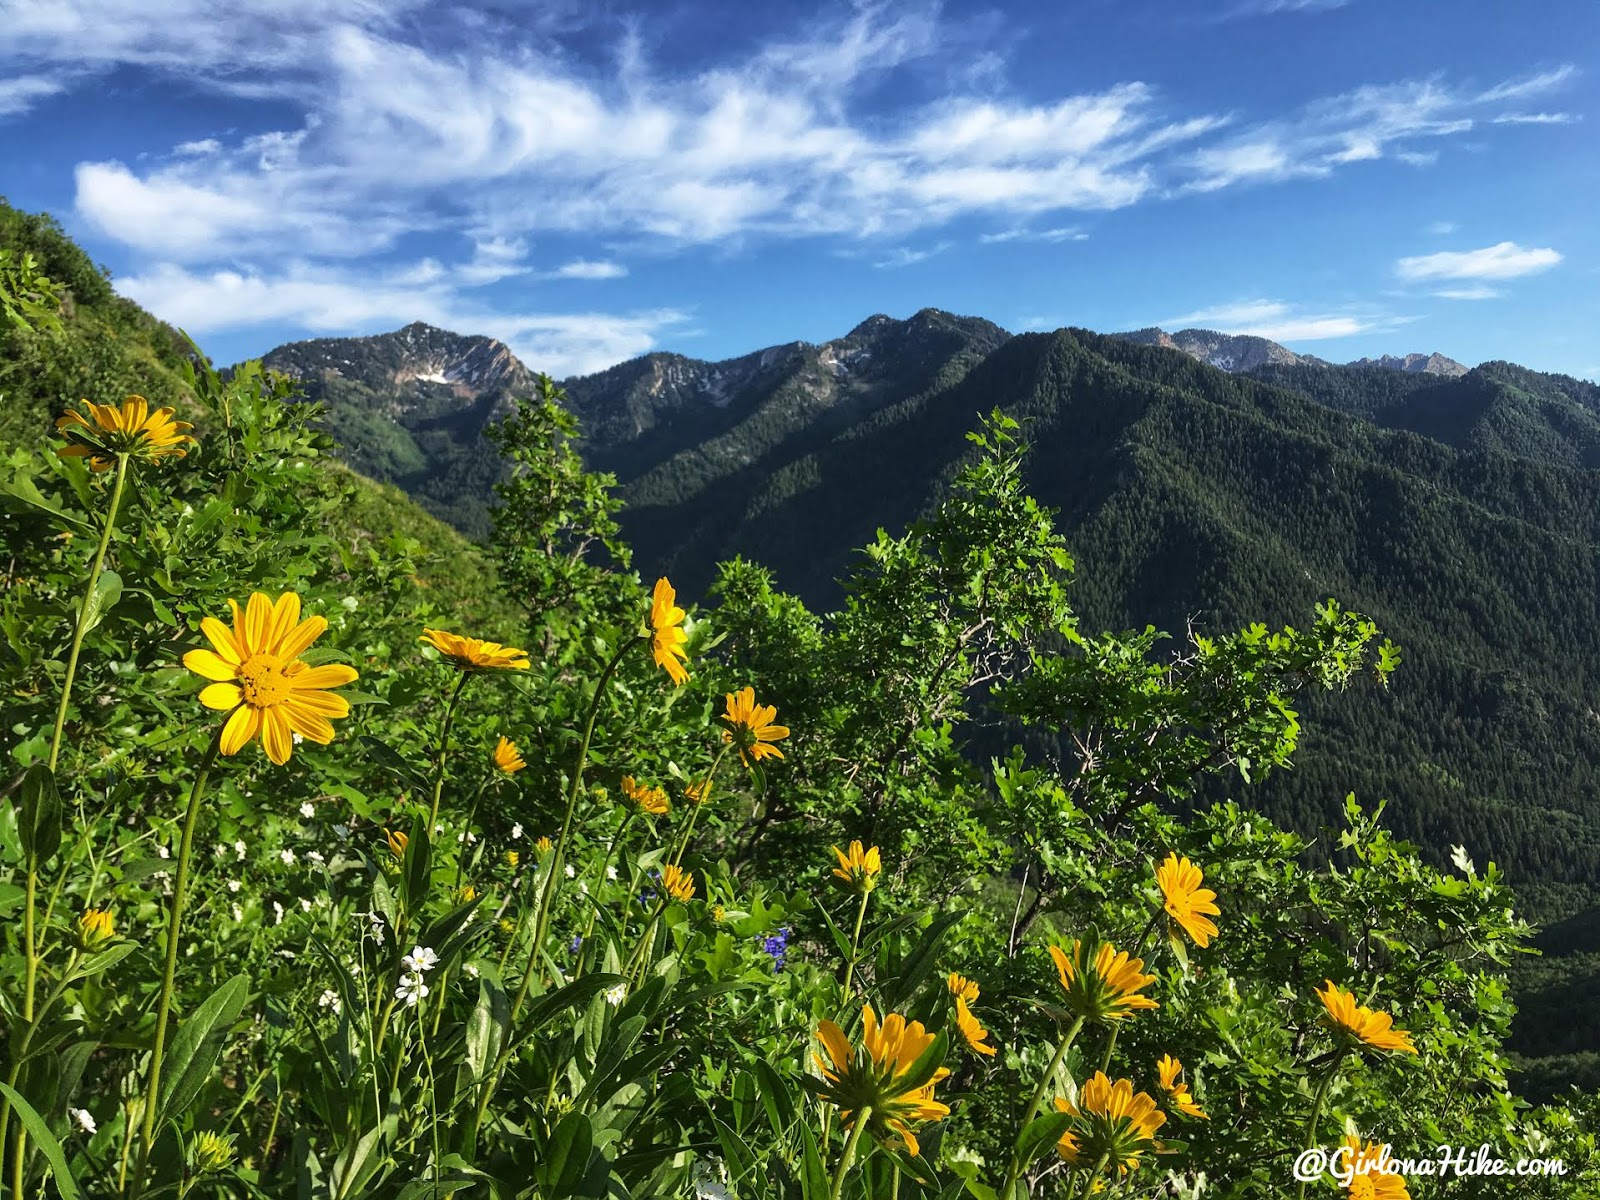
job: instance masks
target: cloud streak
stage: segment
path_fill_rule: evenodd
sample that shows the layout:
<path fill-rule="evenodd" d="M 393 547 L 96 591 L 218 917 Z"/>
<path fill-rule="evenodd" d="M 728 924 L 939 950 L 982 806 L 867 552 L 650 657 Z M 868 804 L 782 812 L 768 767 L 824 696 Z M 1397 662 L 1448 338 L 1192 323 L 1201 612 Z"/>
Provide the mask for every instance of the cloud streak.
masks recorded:
<path fill-rule="evenodd" d="M 1417 256 L 1403 257 L 1396 262 L 1395 272 L 1401 279 L 1412 282 L 1458 280 L 1508 280 L 1544 272 L 1560 263 L 1563 255 L 1551 248 L 1525 248 L 1509 240 L 1471 251 L 1449 251 Z"/>

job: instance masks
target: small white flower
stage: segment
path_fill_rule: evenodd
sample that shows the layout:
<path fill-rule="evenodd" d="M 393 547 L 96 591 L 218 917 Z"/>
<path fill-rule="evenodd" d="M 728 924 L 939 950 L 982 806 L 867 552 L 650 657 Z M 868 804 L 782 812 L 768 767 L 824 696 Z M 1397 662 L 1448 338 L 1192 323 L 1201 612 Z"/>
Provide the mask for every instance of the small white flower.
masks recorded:
<path fill-rule="evenodd" d="M 296 733 L 292 733 L 292 741 L 294 745 L 300 745 L 303 741 L 303 735 Z"/>
<path fill-rule="evenodd" d="M 160 859 L 170 859 L 170 850 L 166 845 L 157 846 L 157 854 Z"/>
<path fill-rule="evenodd" d="M 466 841 L 468 845 L 474 845 L 479 841 L 478 837 L 475 833 L 468 831 L 465 836 Z"/>
<path fill-rule="evenodd" d="M 407 971 L 419 975 L 431 970 L 437 965 L 438 956 L 432 948 L 417 945 L 409 955 L 404 956 L 402 962 Z"/>
<path fill-rule="evenodd" d="M 463 971 L 468 977 L 476 979 L 480 974 L 479 968 L 475 964 L 468 963 L 463 967 Z"/>
<path fill-rule="evenodd" d="M 91 1114 L 87 1110 L 75 1108 L 69 1108 L 70 1115 L 81 1131 L 92 1136 L 97 1132 L 97 1125 Z"/>
<path fill-rule="evenodd" d="M 609 881 L 615 881 L 618 877 L 618 872 L 616 866 L 608 866 L 606 869 L 606 876 Z"/>
<path fill-rule="evenodd" d="M 625 984 L 619 983 L 605 992 L 605 999 L 613 1006 L 620 1006 L 626 997 L 627 991 Z"/>
<path fill-rule="evenodd" d="M 587 895 L 590 893 L 586 882 L 580 882 L 579 886 L 580 894 Z"/>
<path fill-rule="evenodd" d="M 295 852 L 291 849 L 284 849 L 279 852 L 279 857 L 283 864 L 287 866 L 292 865 L 296 862 L 296 857 Z"/>
<path fill-rule="evenodd" d="M 233 894 L 237 894 L 242 889 L 242 882 L 236 879 L 228 880 L 227 887 L 228 891 Z"/>
<path fill-rule="evenodd" d="M 415 1007 L 420 1000 L 428 995 L 430 990 L 424 982 L 421 975 L 413 974 L 402 977 L 395 992 L 395 1000 L 404 1002 L 408 1007 Z"/>
<path fill-rule="evenodd" d="M 169 872 L 162 870 L 158 870 L 153 872 L 151 877 L 156 881 L 164 883 L 170 880 L 171 877 Z"/>
<path fill-rule="evenodd" d="M 347 824 L 339 823 L 333 826 L 333 832 L 340 840 L 347 840 L 350 835 L 350 830 Z"/>
<path fill-rule="evenodd" d="M 325 989 L 319 998 L 319 1007 L 326 1008 L 331 1008 L 336 1015 L 342 1011 L 342 1001 L 336 992 L 331 989 Z"/>
<path fill-rule="evenodd" d="M 313 905 L 312 901 L 308 898 L 301 898 L 300 905 L 302 911 L 308 913 L 312 911 Z"/>
<path fill-rule="evenodd" d="M 239 904 L 235 903 L 231 905 L 231 911 L 233 919 L 236 923 L 242 923 L 244 916 L 244 912 Z"/>
<path fill-rule="evenodd" d="M 291 949 L 285 949 L 281 949 L 276 952 L 279 957 L 283 957 L 287 959 L 292 960 L 296 958 L 296 953 Z"/>
<path fill-rule="evenodd" d="M 314 805 L 309 800 L 300 804 L 299 811 L 302 817 L 308 820 L 314 818 L 316 810 Z"/>
<path fill-rule="evenodd" d="M 325 856 L 319 851 L 313 850 L 307 852 L 306 858 L 312 862 L 321 865 L 325 863 Z"/>
<path fill-rule="evenodd" d="M 283 906 L 280 902 L 274 901 L 273 906 L 275 917 L 274 924 L 281 924 L 284 918 L 285 911 Z"/>
<path fill-rule="evenodd" d="M 512 828 L 510 836 L 514 840 L 519 840 L 523 837 L 524 831 L 524 826 L 520 823 L 516 823 Z"/>
<path fill-rule="evenodd" d="M 218 843 L 215 847 L 215 857 L 222 858 L 226 856 L 227 848 L 224 844 Z"/>
<path fill-rule="evenodd" d="M 246 843 L 242 840 L 237 840 L 233 846 L 237 860 L 241 861 L 245 860 L 247 848 Z"/>
<path fill-rule="evenodd" d="M 435 838 L 444 832 L 444 825 L 441 823 L 435 825 L 433 832 Z"/>
<path fill-rule="evenodd" d="M 350 612 L 354 612 L 360 607 L 360 602 L 358 598 L 354 596 L 345 596 L 340 602 L 342 607 Z"/>
<path fill-rule="evenodd" d="M 381 947 L 385 941 L 385 922 L 381 915 L 375 912 L 365 914 L 368 918 L 371 936 Z"/>
<path fill-rule="evenodd" d="M 571 864 L 569 863 L 565 865 L 564 872 L 567 878 L 571 879 L 576 877 L 576 868 Z"/>

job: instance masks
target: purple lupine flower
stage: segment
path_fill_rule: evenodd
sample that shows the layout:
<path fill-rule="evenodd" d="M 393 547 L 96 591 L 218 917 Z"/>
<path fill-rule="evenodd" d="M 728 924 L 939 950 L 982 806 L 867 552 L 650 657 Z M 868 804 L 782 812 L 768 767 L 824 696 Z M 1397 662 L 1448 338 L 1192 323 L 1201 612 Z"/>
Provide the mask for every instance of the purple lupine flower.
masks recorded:
<path fill-rule="evenodd" d="M 577 953 L 582 945 L 583 939 L 582 934 L 574 935 L 570 947 L 570 952 Z"/>
<path fill-rule="evenodd" d="M 787 927 L 782 927 L 774 934 L 764 939 L 762 945 L 763 951 L 772 957 L 774 973 L 784 968 L 788 938 L 791 930 Z"/>

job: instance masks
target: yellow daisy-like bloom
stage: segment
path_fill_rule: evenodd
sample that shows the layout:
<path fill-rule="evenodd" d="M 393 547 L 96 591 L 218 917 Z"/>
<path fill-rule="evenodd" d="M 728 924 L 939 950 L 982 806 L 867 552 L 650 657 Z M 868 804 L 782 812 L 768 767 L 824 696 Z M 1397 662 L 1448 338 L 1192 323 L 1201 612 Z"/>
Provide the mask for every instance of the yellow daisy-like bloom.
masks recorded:
<path fill-rule="evenodd" d="M 195 1170 L 202 1174 L 221 1172 L 233 1162 L 235 1151 L 234 1135 L 219 1135 L 209 1130 L 200 1134 L 193 1144 L 193 1157 Z"/>
<path fill-rule="evenodd" d="M 520 855 L 518 851 L 514 850 L 507 850 L 504 856 L 506 864 L 513 870 L 517 869 L 520 863 Z"/>
<path fill-rule="evenodd" d="M 538 855 L 542 858 L 553 850 L 554 844 L 551 838 L 547 836 L 541 836 L 535 843 L 535 848 Z"/>
<path fill-rule="evenodd" d="M 1186 932 L 1196 945 L 1203 949 L 1218 932 L 1218 927 L 1207 917 L 1221 914 L 1215 903 L 1216 892 L 1200 887 L 1203 879 L 1202 871 L 1187 858 L 1171 853 L 1165 861 L 1156 868 L 1156 879 L 1164 897 L 1164 908 L 1173 921 Z"/>
<path fill-rule="evenodd" d="M 505 774 L 509 775 L 525 768 L 526 764 L 516 743 L 502 736 L 492 754 L 492 762 L 495 768 Z"/>
<path fill-rule="evenodd" d="M 624 795 L 642 811 L 654 816 L 661 816 L 670 812 L 670 801 L 664 790 L 658 787 L 650 787 L 638 783 L 632 775 L 623 777 L 621 787 Z"/>
<path fill-rule="evenodd" d="M 685 797 L 694 805 L 698 806 L 704 804 L 710 799 L 712 784 L 710 778 L 697 783 L 692 783 L 685 786 Z"/>
<path fill-rule="evenodd" d="M 243 612 L 232 599 L 233 629 L 210 617 L 202 619 L 201 628 L 215 650 L 197 649 L 184 654 L 183 666 L 212 682 L 199 693 L 200 702 L 208 708 L 232 712 L 223 728 L 220 748 L 223 755 L 233 755 L 259 734 L 268 758 L 279 766 L 290 760 L 295 734 L 319 744 L 329 744 L 334 732 L 329 719 L 348 716 L 349 702 L 331 690 L 358 679 L 358 671 L 344 664 L 309 666 L 299 658 L 328 627 L 321 615 L 300 619 L 301 599 L 293 592 L 282 593 L 275 603 L 263 593 L 252 593 Z"/>
<path fill-rule="evenodd" d="M 419 640 L 427 642 L 448 659 L 459 671 L 472 672 L 502 669 L 530 669 L 526 650 L 503 646 L 499 643 L 461 636 L 443 631 L 425 628 Z"/>
<path fill-rule="evenodd" d="M 765 757 L 783 759 L 783 754 L 770 743 L 788 738 L 790 732 L 787 727 L 774 724 L 777 710 L 774 706 L 758 706 L 755 702 L 753 687 L 747 687 L 738 692 L 726 694 L 726 711 L 722 718 L 731 728 L 723 733 L 724 742 L 736 744 L 742 760 L 746 766 Z"/>
<path fill-rule="evenodd" d="M 80 949 L 90 952 L 115 937 L 113 919 L 109 912 L 96 909 L 88 909 L 80 917 L 77 923 L 77 938 Z"/>
<path fill-rule="evenodd" d="M 934 1099 L 934 1087 L 951 1073 L 938 1064 L 942 1054 L 943 1039 L 927 1032 L 920 1022 L 909 1022 L 899 1013 L 888 1013 L 881 1026 L 871 1005 L 863 1007 L 863 1033 L 860 1048 L 852 1047 L 839 1026 L 826 1019 L 819 1024 L 817 1036 L 828 1056 L 812 1055 L 825 1083 L 823 1099 L 838 1108 L 844 1128 L 852 1128 L 856 1114 L 870 1106 L 867 1130 L 882 1141 L 897 1134 L 909 1154 L 917 1156 L 920 1147 L 911 1123 L 942 1119 L 950 1113 L 948 1106 Z"/>
<path fill-rule="evenodd" d="M 964 1000 L 969 1004 L 977 1002 L 980 993 L 978 984 L 957 973 L 951 972 L 948 977 L 947 984 L 949 992 L 954 996 Z"/>
<path fill-rule="evenodd" d="M 1131 1012 L 1159 1008 L 1157 1001 L 1138 993 L 1155 980 L 1156 976 L 1142 974 L 1143 960 L 1131 958 L 1126 951 L 1119 952 L 1108 942 L 1075 940 L 1070 957 L 1060 946 L 1050 945 L 1049 952 L 1058 970 L 1058 976 L 1069 1010 L 1090 1021 L 1102 1023 L 1120 1020 Z"/>
<path fill-rule="evenodd" d="M 1104 1156 L 1120 1176 L 1138 1168 L 1141 1153 L 1158 1148 L 1153 1135 L 1166 1119 L 1153 1098 L 1143 1092 L 1134 1092 L 1131 1081 L 1124 1078 L 1113 1083 L 1103 1071 L 1098 1071 L 1080 1088 L 1076 1105 L 1058 1097 L 1054 1102 L 1057 1110 L 1077 1118 L 1069 1128 L 1070 1139 L 1064 1134 L 1057 1147 L 1058 1154 L 1067 1162 L 1095 1164 Z"/>
<path fill-rule="evenodd" d="M 686 643 L 688 634 L 681 626 L 686 616 L 685 610 L 676 605 L 674 588 L 664 576 L 655 583 L 650 618 L 652 650 L 655 663 L 666 671 L 675 685 L 682 685 L 689 677 L 684 665 L 687 659 Z"/>
<path fill-rule="evenodd" d="M 1342 1144 L 1347 1156 L 1346 1163 L 1351 1173 L 1346 1184 L 1348 1200 L 1410 1200 L 1408 1187 L 1402 1175 L 1381 1170 L 1379 1165 L 1382 1161 L 1382 1149 L 1379 1144 L 1370 1142 L 1363 1144 L 1353 1136 L 1346 1136 Z"/>
<path fill-rule="evenodd" d="M 664 864 L 661 869 L 661 881 L 663 889 L 672 899 L 686 903 L 695 896 L 695 886 L 691 873 L 671 864 Z"/>
<path fill-rule="evenodd" d="M 104 471 L 115 467 L 118 453 L 128 453 L 130 457 L 151 461 L 166 457 L 183 457 L 187 446 L 196 440 L 185 432 L 193 427 L 189 423 L 173 420 L 174 408 L 164 407 L 151 412 L 147 400 L 143 396 L 131 395 L 118 407 L 97 404 L 84 400 L 89 416 L 71 410 L 56 421 L 56 429 L 70 441 L 57 451 L 61 457 L 87 457 L 92 471 Z"/>
<path fill-rule="evenodd" d="M 1358 1005 L 1352 993 L 1344 991 L 1331 981 L 1326 980 L 1326 990 L 1315 990 L 1335 1031 L 1349 1038 L 1381 1051 L 1418 1054 L 1409 1032 L 1393 1027 L 1393 1019 L 1390 1014 Z"/>
<path fill-rule="evenodd" d="M 977 1053 L 988 1056 L 996 1055 L 997 1048 L 986 1043 L 989 1034 L 972 1013 L 963 995 L 957 995 L 955 1002 L 958 1028 L 969 1047 Z"/>
<path fill-rule="evenodd" d="M 856 840 L 850 843 L 848 855 L 836 846 L 831 847 L 838 860 L 838 866 L 833 869 L 832 875 L 848 883 L 862 893 L 870 892 L 876 887 L 882 866 L 879 847 L 863 848 L 862 841 Z"/>
<path fill-rule="evenodd" d="M 1183 1069 L 1181 1062 L 1170 1055 L 1164 1055 L 1157 1063 L 1161 1089 L 1167 1096 L 1172 1106 L 1183 1115 L 1208 1120 L 1207 1114 L 1202 1111 L 1194 1100 L 1186 1084 L 1178 1079 Z"/>
<path fill-rule="evenodd" d="M 397 859 L 403 859 L 409 842 L 408 834 L 402 832 L 386 830 L 386 844 L 392 855 Z"/>
<path fill-rule="evenodd" d="M 478 895 L 477 889 L 472 884 L 464 884 L 456 892 L 456 898 L 459 903 L 469 903 L 476 899 Z"/>

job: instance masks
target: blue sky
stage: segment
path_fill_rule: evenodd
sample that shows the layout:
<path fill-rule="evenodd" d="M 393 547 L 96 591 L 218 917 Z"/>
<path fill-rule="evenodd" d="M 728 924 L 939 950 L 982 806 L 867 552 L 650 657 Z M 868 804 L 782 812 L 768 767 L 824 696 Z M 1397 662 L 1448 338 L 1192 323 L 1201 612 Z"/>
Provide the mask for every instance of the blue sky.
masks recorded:
<path fill-rule="evenodd" d="M 114 274 L 118 290 L 192 333 L 216 359 L 234 362 L 295 338 L 384 332 L 415 320 L 502 338 L 532 367 L 559 375 L 591 371 L 657 348 L 716 359 L 791 340 L 827 341 L 876 311 L 904 318 L 925 305 L 985 317 L 1014 331 L 1076 325 L 1107 331 L 1157 324 L 1259 333 L 1329 359 L 1435 349 L 1467 363 L 1502 357 L 1544 369 L 1600 377 L 1600 79 L 1600 7 L 1589 1 L 1092 0 L 1006 4 L 688 2 L 676 4 L 272 0 L 0 0 L 0 192 L 20 208 L 50 210 Z"/>

